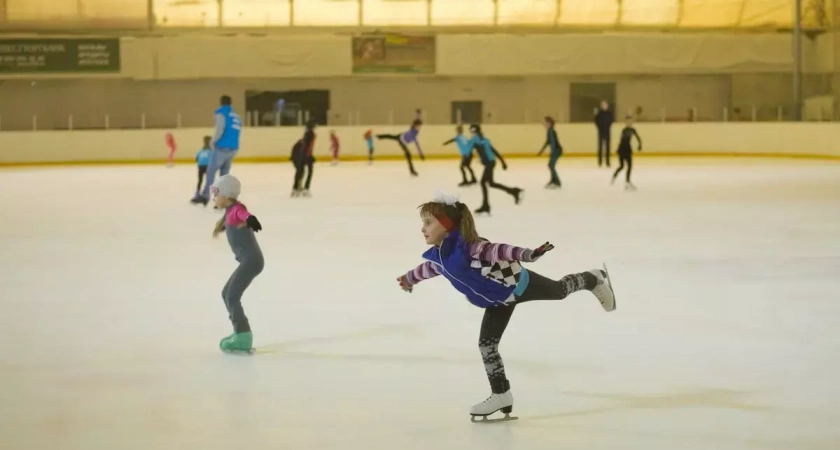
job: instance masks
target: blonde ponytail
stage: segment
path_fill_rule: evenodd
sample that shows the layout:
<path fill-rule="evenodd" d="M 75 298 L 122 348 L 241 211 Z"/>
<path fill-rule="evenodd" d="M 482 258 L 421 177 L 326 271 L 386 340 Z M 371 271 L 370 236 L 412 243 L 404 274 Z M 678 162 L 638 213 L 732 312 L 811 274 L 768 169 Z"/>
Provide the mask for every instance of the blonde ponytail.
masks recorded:
<path fill-rule="evenodd" d="M 470 243 L 475 243 L 481 241 L 481 239 L 477 231 L 473 217 L 467 205 L 459 202 L 457 206 L 460 214 L 460 220 L 459 231 L 464 240 Z"/>

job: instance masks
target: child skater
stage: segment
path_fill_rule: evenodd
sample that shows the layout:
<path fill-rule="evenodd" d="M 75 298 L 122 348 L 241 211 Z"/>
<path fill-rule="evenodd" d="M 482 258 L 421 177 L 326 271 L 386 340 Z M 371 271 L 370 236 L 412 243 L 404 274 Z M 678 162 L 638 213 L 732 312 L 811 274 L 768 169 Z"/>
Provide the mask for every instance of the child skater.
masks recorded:
<path fill-rule="evenodd" d="M 550 180 L 545 187 L 547 189 L 559 189 L 562 185 L 555 168 L 557 161 L 562 155 L 563 150 L 554 128 L 555 122 L 553 118 L 547 115 L 544 119 L 544 124 L 547 131 L 547 136 L 545 144 L 539 152 L 537 156 L 541 156 L 545 149 L 549 147 L 551 148 L 550 158 L 548 165 L 550 172 Z"/>
<path fill-rule="evenodd" d="M 313 168 L 315 160 L 313 153 L 314 144 L 316 136 L 314 130 L 316 124 L 312 119 L 306 123 L 306 130 L 302 139 L 296 142 L 293 148 L 291 160 L 295 167 L 293 189 L 291 197 L 310 196 L 310 188 L 313 172 Z M 303 179 L 305 169 L 309 169 L 303 188 L 300 183 Z"/>
<path fill-rule="evenodd" d="M 196 161 L 198 169 L 198 179 L 195 197 L 199 195 L 202 189 L 202 183 L 207 170 L 212 152 L 212 150 L 210 146 L 212 138 L 209 136 L 204 136 L 204 147 L 198 151 L 196 155 Z"/>
<path fill-rule="evenodd" d="M 417 176 L 418 174 L 414 168 L 409 150 L 408 151 L 407 144 L 414 142 L 421 160 L 425 160 L 418 138 L 419 133 L 423 123 L 421 119 L 415 119 L 412 124 L 410 129 L 401 134 L 392 134 L 394 135 L 382 134 L 376 135 L 377 139 L 387 139 L 396 140 L 403 151 L 409 167 L 412 176 Z"/>
<path fill-rule="evenodd" d="M 485 310 L 479 333 L 479 348 L 492 393 L 486 400 L 469 409 L 474 421 L 476 417 L 486 417 L 500 410 L 509 418 L 513 403 L 510 387 L 498 349 L 502 336 L 516 306 L 522 303 L 538 300 L 560 300 L 578 291 L 585 290 L 592 292 L 605 311 L 614 311 L 616 303 L 607 271 L 595 270 L 567 275 L 558 280 L 552 280 L 522 266 L 522 262 L 534 262 L 555 247 L 548 242 L 534 249 L 521 248 L 499 243 L 492 243 L 480 237 L 476 230 L 474 220 L 467 206 L 456 199 L 438 194 L 437 199 L 419 206 L 423 234 L 426 243 L 432 246 L 423 255 L 425 262 L 397 279 L 403 291 L 411 292 L 420 281 L 442 275 L 472 304 Z"/>
<path fill-rule="evenodd" d="M 177 145 L 174 136 L 170 131 L 165 134 L 165 139 L 166 145 L 169 150 L 167 161 L 167 166 L 171 168 L 174 164 L 174 156 L 177 150 Z"/>
<path fill-rule="evenodd" d="M 339 140 L 336 134 L 335 130 L 330 130 L 330 136 L 331 144 L 330 144 L 333 157 L 332 165 L 337 165 L 339 161 L 339 149 L 340 145 Z"/>
<path fill-rule="evenodd" d="M 462 182 L 457 186 L 465 186 L 475 184 L 477 181 L 474 173 L 470 166 L 473 154 L 473 146 L 463 133 L 463 125 L 459 124 L 456 128 L 456 136 L 453 138 L 443 143 L 443 145 L 447 145 L 453 142 L 457 144 L 460 153 L 462 157 L 460 167 L 462 175 Z M 467 171 L 470 175 L 470 179 L 467 178 Z"/>
<path fill-rule="evenodd" d="M 215 181 L 211 189 L 214 196 L 213 203 L 219 209 L 225 209 L 225 213 L 215 226 L 213 233 L 214 238 L 224 231 L 236 260 L 239 264 L 222 289 L 222 296 L 233 326 L 234 333 L 220 341 L 220 349 L 226 352 L 252 352 L 253 338 L 250 326 L 241 303 L 242 294 L 264 267 L 264 258 L 255 236 L 262 228 L 260 223 L 238 199 L 241 189 L 241 182 L 232 175 L 224 175 Z"/>
<path fill-rule="evenodd" d="M 369 165 L 373 163 L 374 145 L 373 137 L 373 133 L 371 129 L 368 129 L 364 135 L 364 139 L 366 142 L 368 150 L 368 159 Z"/>
<path fill-rule="evenodd" d="M 515 204 L 519 204 L 523 190 L 519 188 L 511 188 L 495 182 L 494 177 L 496 158 L 501 162 L 503 170 L 507 170 L 507 166 L 504 160 L 497 150 L 492 145 L 489 139 L 484 136 L 478 123 L 470 126 L 470 130 L 473 136 L 470 141 L 471 145 L 477 152 L 484 167 L 481 180 L 481 184 L 483 200 L 481 207 L 475 211 L 477 214 L 484 213 L 490 213 L 490 207 L 488 197 L 488 186 L 493 188 L 502 190 L 514 197 Z"/>
<path fill-rule="evenodd" d="M 638 151 L 642 151 L 642 143 L 641 139 L 633 125 L 633 117 L 628 114 L 625 118 L 625 126 L 622 131 L 619 144 L 617 150 L 620 164 L 612 177 L 611 184 L 615 182 L 615 180 L 624 167 L 626 162 L 627 166 L 625 190 L 636 190 L 636 187 L 630 182 L 632 167 L 632 138 L 635 136 L 638 142 Z"/>

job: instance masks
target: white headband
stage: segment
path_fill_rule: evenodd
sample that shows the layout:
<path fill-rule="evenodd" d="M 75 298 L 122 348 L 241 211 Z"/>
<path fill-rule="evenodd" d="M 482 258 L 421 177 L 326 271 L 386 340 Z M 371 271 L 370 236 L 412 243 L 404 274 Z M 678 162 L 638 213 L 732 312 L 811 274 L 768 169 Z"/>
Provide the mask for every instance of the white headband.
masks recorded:
<path fill-rule="evenodd" d="M 449 195 L 442 192 L 438 190 L 435 194 L 434 202 L 439 203 L 443 203 L 450 206 L 454 206 L 459 200 L 459 195 Z"/>

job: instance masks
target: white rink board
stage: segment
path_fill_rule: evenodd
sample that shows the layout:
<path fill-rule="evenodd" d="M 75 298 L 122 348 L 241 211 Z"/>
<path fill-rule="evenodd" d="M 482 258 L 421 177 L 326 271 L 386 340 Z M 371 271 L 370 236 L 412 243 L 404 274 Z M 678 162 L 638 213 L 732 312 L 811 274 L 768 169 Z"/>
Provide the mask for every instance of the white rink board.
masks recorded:
<path fill-rule="evenodd" d="M 738 155 L 840 158 L 840 125 L 831 123 L 640 123 L 636 127 L 643 140 L 644 152 L 639 156 L 656 155 Z M 95 163 L 122 162 L 126 163 L 163 161 L 169 156 L 164 139 L 167 130 L 102 130 L 96 131 L 0 132 L 0 165 L 80 162 Z M 278 160 L 289 157 L 293 144 L 303 136 L 303 129 L 296 127 L 245 128 L 242 133 L 240 160 Z M 487 124 L 483 126 L 486 135 L 504 156 L 534 156 L 545 142 L 545 129 L 540 123 L 504 125 Z M 331 159 L 329 131 L 335 130 L 341 142 L 341 157 L 346 158 L 367 158 L 367 147 L 362 135 L 369 129 L 378 135 L 404 132 L 408 126 L 318 126 L 315 150 L 316 157 Z M 566 155 L 595 155 L 598 135 L 593 124 L 557 124 L 556 129 Z M 455 135 L 455 127 L 448 125 L 424 125 L 419 136 L 424 153 L 430 156 L 456 158 L 459 153 L 455 144 L 441 145 Z M 181 161 L 192 162 L 206 135 L 213 135 L 212 128 L 171 130 L 179 146 L 176 158 Z M 403 154 L 395 141 L 375 141 L 375 156 L 380 157 L 399 157 Z M 622 125 L 616 122 L 612 130 L 612 152 L 616 148 Z"/>

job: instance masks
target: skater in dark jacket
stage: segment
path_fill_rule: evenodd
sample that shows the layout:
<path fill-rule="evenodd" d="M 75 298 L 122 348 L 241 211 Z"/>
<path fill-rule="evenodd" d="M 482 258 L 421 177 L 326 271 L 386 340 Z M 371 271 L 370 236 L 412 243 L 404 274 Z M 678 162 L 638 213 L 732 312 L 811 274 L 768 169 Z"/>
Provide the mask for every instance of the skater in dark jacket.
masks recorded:
<path fill-rule="evenodd" d="M 602 167 L 602 160 L 606 160 L 606 167 L 610 167 L 610 139 L 611 127 L 615 120 L 614 115 L 609 109 L 609 105 L 606 101 L 602 101 L 598 110 L 594 117 L 594 122 L 596 126 L 598 135 L 598 165 Z"/>
<path fill-rule="evenodd" d="M 557 173 L 555 168 L 557 161 L 562 155 L 563 150 L 554 128 L 555 122 L 553 118 L 549 116 L 545 116 L 544 122 L 547 132 L 546 142 L 538 154 L 538 157 L 542 155 L 546 148 L 551 148 L 550 156 L 548 165 L 550 172 L 550 181 L 544 186 L 548 189 L 559 189 L 562 184 Z"/>
<path fill-rule="evenodd" d="M 636 188 L 631 182 L 632 160 L 632 140 L 634 136 L 638 142 L 638 151 L 642 151 L 642 143 L 641 139 L 633 125 L 633 117 L 628 115 L 625 120 L 625 126 L 622 131 L 617 151 L 620 163 L 620 165 L 614 173 L 612 179 L 611 183 L 614 183 L 618 175 L 624 168 L 627 165 L 625 190 L 635 190 Z"/>
<path fill-rule="evenodd" d="M 292 152 L 291 160 L 295 167 L 295 172 L 292 197 L 306 196 L 310 196 L 310 189 L 313 173 L 313 168 L 315 160 L 313 153 L 314 145 L 316 137 L 314 130 L 316 124 L 312 119 L 306 123 L 306 129 L 303 138 L 295 143 Z M 301 186 L 305 169 L 308 169 L 305 184 Z"/>
<path fill-rule="evenodd" d="M 578 291 L 587 290 L 593 293 L 607 312 L 615 310 L 615 299 L 607 272 L 598 269 L 567 275 L 557 280 L 548 278 L 523 267 L 522 263 L 534 262 L 555 247 L 548 242 L 534 249 L 521 248 L 499 243 L 492 243 L 480 237 L 476 230 L 474 220 L 467 206 L 453 197 L 438 195 L 437 199 L 419 206 L 425 243 L 432 246 L 422 255 L 425 262 L 397 279 L 402 289 L 410 293 L 420 281 L 441 275 L 472 304 L 485 310 L 481 325 L 478 345 L 492 393 L 486 400 L 473 406 L 470 410 L 472 417 L 486 417 L 500 410 L 506 415 L 512 412 L 513 398 L 499 349 L 501 339 L 516 306 L 522 303 L 539 300 L 561 300 Z"/>

